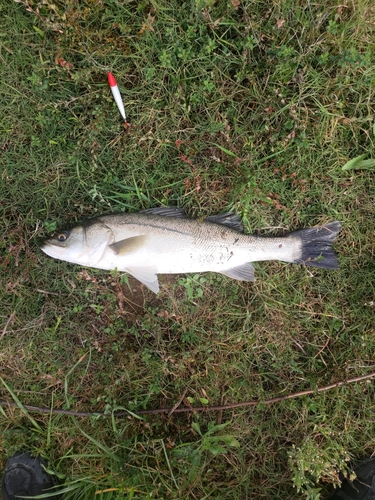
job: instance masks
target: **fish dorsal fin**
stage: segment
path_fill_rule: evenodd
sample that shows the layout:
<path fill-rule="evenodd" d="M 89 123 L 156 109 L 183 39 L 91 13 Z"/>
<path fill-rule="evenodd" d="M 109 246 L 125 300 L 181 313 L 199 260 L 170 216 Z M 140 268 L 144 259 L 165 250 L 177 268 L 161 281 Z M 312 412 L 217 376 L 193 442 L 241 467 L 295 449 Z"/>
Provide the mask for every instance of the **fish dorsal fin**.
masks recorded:
<path fill-rule="evenodd" d="M 185 210 L 175 207 L 157 207 L 153 208 L 147 209 L 140 211 L 140 213 L 147 214 L 162 216 L 170 217 L 183 218 L 188 218 L 188 217 L 184 211 Z"/>
<path fill-rule="evenodd" d="M 241 281 L 255 281 L 254 271 L 254 267 L 251 262 L 229 269 L 225 270 L 221 270 L 220 273 L 225 275 L 231 278 Z"/>
<path fill-rule="evenodd" d="M 156 266 L 146 266 L 144 267 L 136 267 L 128 268 L 126 271 L 156 294 L 159 292 L 159 285 L 158 278 L 156 274 L 157 270 Z"/>
<path fill-rule="evenodd" d="M 117 255 L 127 255 L 125 254 L 133 253 L 138 250 L 143 246 L 147 239 L 148 235 L 138 235 L 140 236 L 135 236 L 124 239 L 111 244 L 110 247 L 115 253 Z"/>
<path fill-rule="evenodd" d="M 244 232 L 243 225 L 240 216 L 233 212 L 229 212 L 221 214 L 212 215 L 205 218 L 205 221 L 211 222 L 217 224 L 223 225 L 240 232 Z"/>

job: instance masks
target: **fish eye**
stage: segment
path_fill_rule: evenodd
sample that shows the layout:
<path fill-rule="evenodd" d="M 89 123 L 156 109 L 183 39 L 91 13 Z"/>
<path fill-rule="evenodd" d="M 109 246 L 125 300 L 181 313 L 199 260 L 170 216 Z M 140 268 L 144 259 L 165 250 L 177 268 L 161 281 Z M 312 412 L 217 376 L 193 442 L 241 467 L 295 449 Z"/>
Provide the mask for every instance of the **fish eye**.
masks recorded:
<path fill-rule="evenodd" d="M 61 232 L 63 233 L 59 233 L 56 237 L 56 239 L 60 242 L 65 242 L 68 237 L 68 232 Z"/>

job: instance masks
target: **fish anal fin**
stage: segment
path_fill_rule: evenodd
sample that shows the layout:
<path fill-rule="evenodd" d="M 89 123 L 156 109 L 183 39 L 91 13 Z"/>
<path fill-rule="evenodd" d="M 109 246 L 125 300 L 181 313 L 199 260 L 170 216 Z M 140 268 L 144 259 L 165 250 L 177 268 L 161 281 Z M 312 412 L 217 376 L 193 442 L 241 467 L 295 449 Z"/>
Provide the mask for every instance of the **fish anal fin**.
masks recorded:
<path fill-rule="evenodd" d="M 156 294 L 159 292 L 159 284 L 157 274 L 157 268 L 154 266 L 147 266 L 143 267 L 135 267 L 126 269 L 126 271 Z"/>
<path fill-rule="evenodd" d="M 203 220 L 213 223 L 223 225 L 239 232 L 244 232 L 243 225 L 240 216 L 233 212 L 228 212 L 226 213 L 208 216 Z"/>
<path fill-rule="evenodd" d="M 233 268 L 219 271 L 220 273 L 225 275 L 231 278 L 241 281 L 255 281 L 254 270 L 254 266 L 249 262 Z"/>
<path fill-rule="evenodd" d="M 140 236 L 135 236 L 124 239 L 111 244 L 110 247 L 115 253 L 117 255 L 125 255 L 136 251 L 142 247 L 146 241 L 148 235 L 138 235 Z"/>

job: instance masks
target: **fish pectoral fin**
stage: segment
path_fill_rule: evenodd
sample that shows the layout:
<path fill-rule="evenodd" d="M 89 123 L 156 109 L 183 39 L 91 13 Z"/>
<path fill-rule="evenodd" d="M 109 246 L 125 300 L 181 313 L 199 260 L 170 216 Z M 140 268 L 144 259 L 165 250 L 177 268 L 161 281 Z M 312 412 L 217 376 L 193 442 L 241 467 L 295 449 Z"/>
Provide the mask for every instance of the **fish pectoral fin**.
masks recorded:
<path fill-rule="evenodd" d="M 146 235 L 138 235 L 140 236 L 135 236 L 124 239 L 111 244 L 110 247 L 115 253 L 117 255 L 126 255 L 134 252 L 140 249 L 145 243 L 148 236 Z"/>
<path fill-rule="evenodd" d="M 229 269 L 225 270 L 221 270 L 220 273 L 225 275 L 231 278 L 241 281 L 255 281 L 254 271 L 254 267 L 251 262 Z"/>
<path fill-rule="evenodd" d="M 126 271 L 139 281 L 149 288 L 149 289 L 155 293 L 159 293 L 159 285 L 158 278 L 156 274 L 158 269 L 154 266 L 148 266 L 146 267 L 135 267 L 126 269 Z"/>

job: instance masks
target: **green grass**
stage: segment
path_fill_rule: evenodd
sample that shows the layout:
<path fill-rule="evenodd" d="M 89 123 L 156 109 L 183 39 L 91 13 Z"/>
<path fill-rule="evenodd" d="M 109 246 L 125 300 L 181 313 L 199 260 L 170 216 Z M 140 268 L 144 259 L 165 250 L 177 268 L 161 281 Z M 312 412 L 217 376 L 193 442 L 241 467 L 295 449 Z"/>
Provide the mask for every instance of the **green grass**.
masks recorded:
<path fill-rule="evenodd" d="M 365 154 L 367 160 L 375 159 L 375 10 L 370 0 L 340 5 L 329 0 L 317 3 L 203 0 L 184 2 L 47 1 L 27 0 L 0 5 L 2 28 L 0 36 L 0 155 L 1 161 L 0 214 L 3 230 L 0 238 L 1 308 L 0 397 L 19 405 L 0 409 L 0 466 L 18 449 L 28 449 L 49 459 L 50 468 L 65 482 L 66 498 L 111 498 L 326 499 L 347 461 L 374 453 L 373 382 L 365 382 L 274 404 L 216 412 L 132 417 L 76 417 L 22 411 L 21 404 L 108 413 L 124 408 L 134 411 L 181 405 L 214 405 L 254 399 L 265 400 L 369 373 L 374 370 L 375 329 L 374 308 L 374 168 L 341 170 L 348 161 Z M 256 264 L 256 283 L 239 283 L 218 275 L 160 276 L 161 292 L 156 296 L 126 276 L 83 268 L 47 258 L 38 248 L 51 232 L 95 214 L 137 210 L 162 205 L 178 205 L 195 217 L 233 209 L 242 216 L 247 230 L 270 236 L 336 219 L 344 224 L 336 245 L 340 261 L 340 271 L 311 270 L 274 262 Z M 125 131 L 106 82 L 106 70 L 116 74 L 131 126 Z"/>

